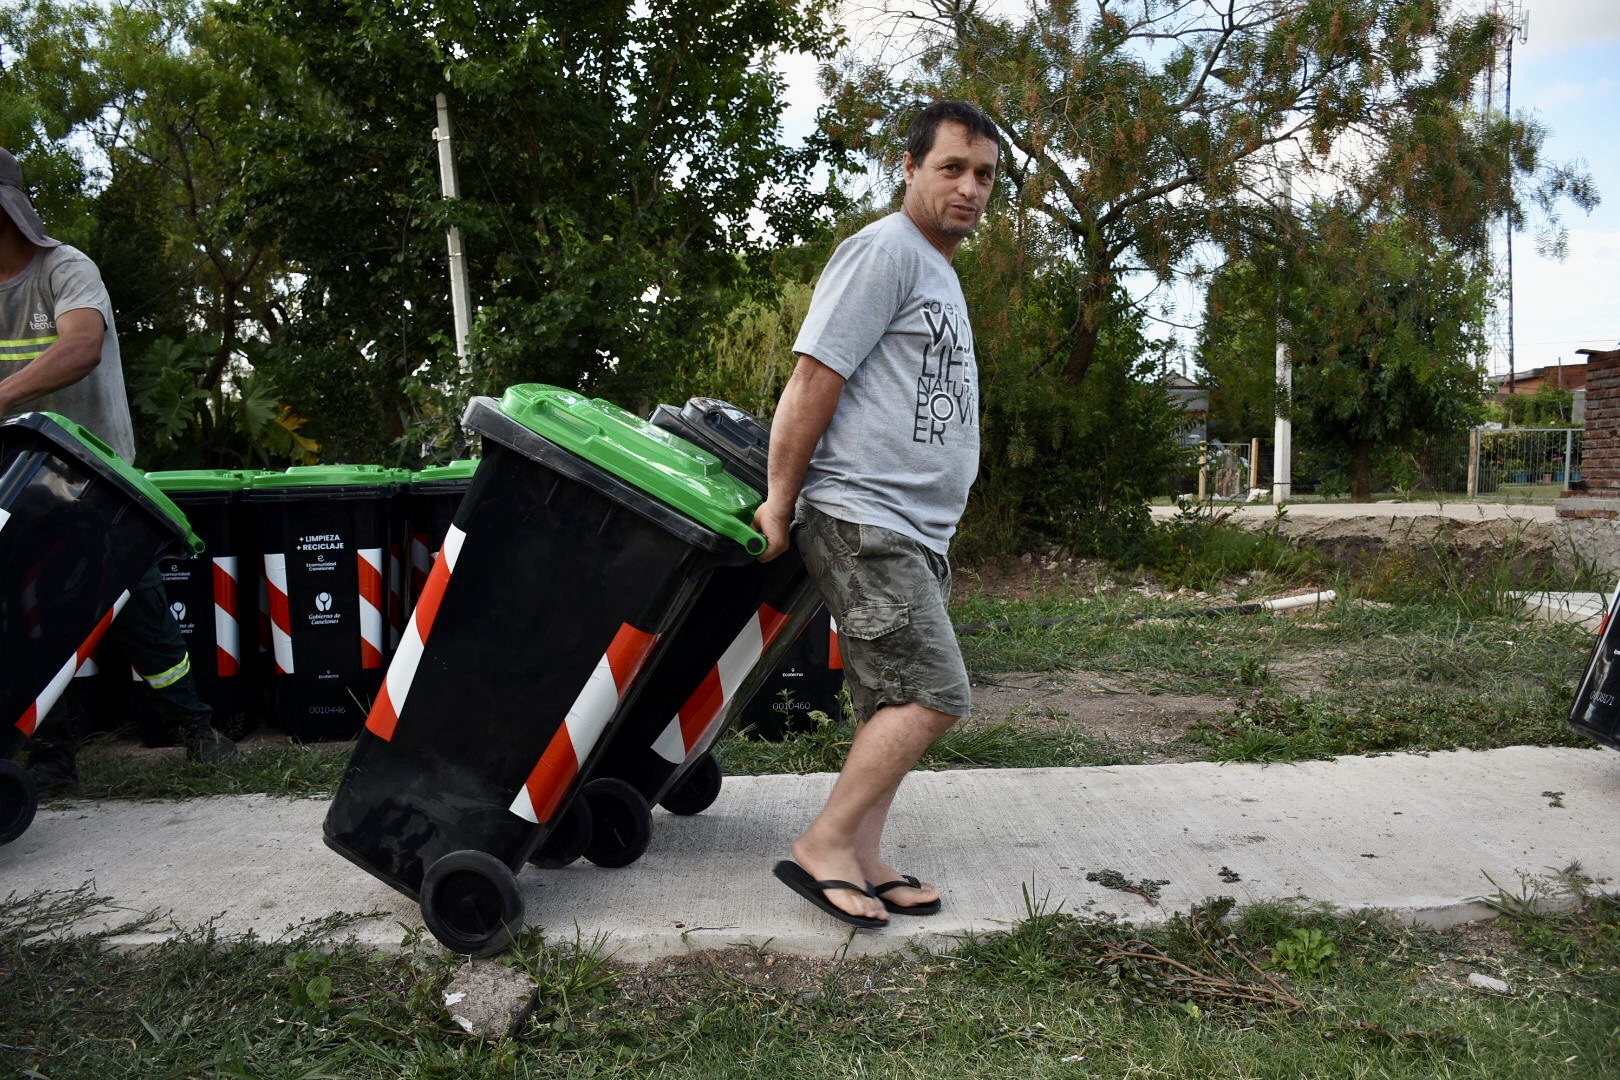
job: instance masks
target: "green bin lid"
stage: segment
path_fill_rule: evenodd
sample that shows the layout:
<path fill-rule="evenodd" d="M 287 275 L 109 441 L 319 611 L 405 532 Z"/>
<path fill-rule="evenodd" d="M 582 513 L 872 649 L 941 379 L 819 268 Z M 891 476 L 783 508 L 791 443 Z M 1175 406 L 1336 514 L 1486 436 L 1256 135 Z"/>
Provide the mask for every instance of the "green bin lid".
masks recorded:
<path fill-rule="evenodd" d="M 455 481 L 470 479 L 474 474 L 479 463 L 477 459 L 463 459 L 439 465 L 429 466 L 415 472 L 412 476 L 412 483 L 422 482 Z"/>
<path fill-rule="evenodd" d="M 132 465 L 125 461 L 109 446 L 92 432 L 62 415 L 43 410 L 39 415 L 44 416 L 81 444 L 122 480 L 126 482 L 143 498 L 150 502 L 156 510 L 173 521 L 184 533 L 184 545 L 193 554 L 201 553 L 205 544 L 191 529 L 187 517 L 164 493 Z"/>
<path fill-rule="evenodd" d="M 290 467 L 283 472 L 261 472 L 251 475 L 248 487 L 255 488 L 367 486 L 385 486 L 401 483 L 408 472 L 404 470 L 377 465 L 315 465 Z"/>
<path fill-rule="evenodd" d="M 160 490 L 166 492 L 223 492 L 240 490 L 248 485 L 253 473 L 245 470 L 172 470 L 146 473 L 147 479 Z"/>
<path fill-rule="evenodd" d="M 605 400 L 588 398 L 557 387 L 541 384 L 522 384 L 507 388 L 499 408 L 509 418 L 716 532 L 740 543 L 752 555 L 764 551 L 765 539 L 750 526 L 762 496 L 728 474 L 719 458 Z"/>

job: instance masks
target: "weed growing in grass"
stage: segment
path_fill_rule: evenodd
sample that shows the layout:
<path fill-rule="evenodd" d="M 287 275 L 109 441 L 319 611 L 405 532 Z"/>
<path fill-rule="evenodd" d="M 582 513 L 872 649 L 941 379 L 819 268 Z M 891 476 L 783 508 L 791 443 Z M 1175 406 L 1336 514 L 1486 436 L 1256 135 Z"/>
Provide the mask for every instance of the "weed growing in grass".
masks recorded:
<path fill-rule="evenodd" d="M 748 738 L 742 731 L 733 730 L 714 746 L 713 752 L 727 772 L 734 775 L 795 774 L 839 771 L 853 739 L 854 727 L 847 720 L 833 718 L 819 709 L 807 714 L 815 726 L 807 731 L 790 731 L 780 742 Z"/>
<path fill-rule="evenodd" d="M 1568 703 L 1546 691 L 1532 688 L 1504 695 L 1424 692 L 1381 694 L 1352 691 L 1296 695 L 1264 695 L 1240 700 L 1232 712 L 1193 726 L 1189 737 L 1209 747 L 1211 760 L 1273 763 L 1354 754 L 1460 749 L 1490 749 L 1513 745 L 1583 746 L 1588 742 L 1568 728 L 1564 718 Z"/>
<path fill-rule="evenodd" d="M 1522 874 L 1518 888 L 1511 891 L 1494 882 L 1498 889 L 1484 900 L 1501 913 L 1517 944 L 1572 976 L 1620 988 L 1620 896 L 1596 891 L 1594 881 L 1576 863 L 1548 876 Z"/>
<path fill-rule="evenodd" d="M 1350 595 L 1391 602 L 1441 605 L 1470 619 L 1515 614 L 1521 593 L 1549 590 L 1593 591 L 1604 587 L 1590 560 L 1576 560 L 1576 568 L 1569 568 L 1569 559 L 1545 555 L 1526 540 L 1524 522 L 1503 521 L 1490 547 L 1463 551 L 1448 542 L 1448 533 L 1419 537 L 1412 535 L 1412 525 L 1391 525 L 1390 542 L 1346 572 L 1344 585 Z"/>
<path fill-rule="evenodd" d="M 1294 928 L 1290 934 L 1273 945 L 1271 952 L 1273 964 L 1295 978 L 1320 979 L 1331 971 L 1338 954 L 1337 946 L 1318 928 Z"/>
<path fill-rule="evenodd" d="M 1321 573 L 1326 562 L 1314 548 L 1297 546 L 1281 535 L 1278 527 L 1284 519 L 1280 513 L 1272 526 L 1254 531 L 1235 524 L 1218 512 L 1191 505 L 1170 521 L 1156 522 L 1116 564 L 1151 571 L 1165 587 L 1215 590 L 1233 576 L 1261 572 L 1283 579 L 1301 579 Z"/>
<path fill-rule="evenodd" d="M 257 745 L 231 762 L 220 765 L 191 762 L 179 753 L 133 755 L 113 743 L 109 737 L 99 737 L 86 743 L 79 755 L 80 784 L 76 796 L 86 798 L 179 799 L 218 794 L 261 794 L 303 796 L 328 796 L 336 791 L 353 748 L 351 743 L 284 743 Z"/>

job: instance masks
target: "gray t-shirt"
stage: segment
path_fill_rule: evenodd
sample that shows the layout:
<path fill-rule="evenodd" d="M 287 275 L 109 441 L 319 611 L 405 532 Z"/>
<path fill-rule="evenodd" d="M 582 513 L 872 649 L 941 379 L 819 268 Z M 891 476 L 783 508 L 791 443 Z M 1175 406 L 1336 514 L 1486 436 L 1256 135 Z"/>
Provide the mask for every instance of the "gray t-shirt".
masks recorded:
<path fill-rule="evenodd" d="M 98 367 L 79 382 L 23 404 L 30 410 L 56 412 L 85 427 L 109 444 L 119 456 L 132 463 L 136 448 L 110 299 L 95 264 L 86 255 L 69 245 L 40 249 L 26 269 L 8 281 L 0 282 L 0 379 L 24 367 L 57 340 L 56 319 L 71 310 L 90 308 L 99 311 L 106 325 Z"/>
<path fill-rule="evenodd" d="M 888 528 L 911 537 L 935 551 L 946 553 L 979 466 L 979 388 L 972 333 L 960 284 L 950 263 L 903 213 L 897 212 L 865 228 L 839 246 L 822 273 L 793 350 L 826 364 L 847 380 L 836 413 L 812 456 L 801 497 L 834 518 Z"/>

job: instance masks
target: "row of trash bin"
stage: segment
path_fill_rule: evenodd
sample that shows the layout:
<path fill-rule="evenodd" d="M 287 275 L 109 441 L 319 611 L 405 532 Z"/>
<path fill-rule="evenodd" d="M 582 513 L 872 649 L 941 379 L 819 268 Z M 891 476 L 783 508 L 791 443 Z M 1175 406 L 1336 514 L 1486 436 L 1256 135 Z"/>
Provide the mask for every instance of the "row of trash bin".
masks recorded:
<path fill-rule="evenodd" d="M 486 437 L 486 462 L 425 471 L 402 485 L 398 473 L 372 467 L 290 470 L 286 474 L 184 473 L 138 475 L 82 430 L 59 417 L 35 413 L 0 424 L 0 517 L 28 523 L 0 533 L 0 629 L 7 669 L 40 674 L 7 682 L 6 716 L 23 715 L 0 754 L 10 757 L 90 655 L 126 588 L 159 554 L 174 613 L 189 637 L 200 686 L 221 711 L 262 656 L 285 727 L 302 736 L 353 736 L 362 719 L 396 709 L 442 600 L 432 573 L 447 574 L 455 554 L 436 563 L 430 553 L 449 537 L 458 552 L 467 533 L 457 517 L 486 505 L 520 517 L 493 530 L 508 538 L 539 530 L 513 551 L 514 564 L 492 577 L 485 537 L 454 593 L 467 607 L 452 619 L 478 643 L 456 663 L 449 716 L 463 717 L 461 703 L 476 682 L 527 716 L 552 713 L 556 704 L 511 687 L 532 672 L 553 673 L 570 656 L 607 586 L 584 583 L 569 560 L 591 564 L 622 587 L 644 592 L 652 610 L 696 589 L 697 571 L 663 581 L 644 529 L 584 530 L 553 497 L 528 506 L 528 495 L 574 472 L 591 489 L 625 499 L 631 481 L 643 483 L 638 509 L 683 544 L 715 545 L 688 535 L 703 512 L 652 449 L 689 466 L 696 461 L 735 487 L 726 556 L 753 565 L 749 519 L 763 483 L 767 432 L 758 422 L 720 402 L 697 399 L 680 410 L 661 406 L 653 426 L 601 403 L 531 386 L 468 410 L 469 426 Z M 703 753 L 720 731 L 746 713 L 763 735 L 780 735 L 785 719 L 813 708 L 836 714 L 840 676 L 830 624 L 784 559 L 766 577 L 794 577 L 796 593 L 772 592 L 780 611 L 757 603 L 751 613 L 757 645 L 770 648 L 770 664 L 748 663 L 739 626 L 664 724 L 652 759 L 627 763 L 625 783 L 678 807 L 718 788 L 718 767 Z M 673 659 L 661 669 L 671 688 L 685 663 L 658 618 L 642 617 L 648 648 Z M 62 583 L 10 571 L 32 562 L 65 579 L 94 584 L 75 606 Z M 722 573 L 706 604 L 727 621 L 739 600 Z M 679 796 L 669 793 L 686 752 L 699 766 Z M 0 843 L 27 828 L 18 811 L 0 829 Z M 629 630 L 612 660 L 634 660 L 636 635 Z M 521 629 L 536 620 L 560 637 L 549 643 Z M 25 778 L 9 763 L 6 780 L 15 795 Z M 675 432 L 728 454 L 724 464 Z M 694 636 L 678 644 L 700 654 L 707 646 Z M 24 801 L 0 787 L 0 808 Z M 409 491 L 409 515 L 397 514 L 401 489 Z M 394 554 L 413 549 L 407 574 Z M 580 709 L 555 714 L 578 726 Z M 506 608 L 514 601 L 528 610 L 527 621 Z M 252 560 L 263 563 L 263 575 L 243 573 Z M 725 475 L 728 468 L 756 486 L 752 489 Z M 511 476 L 514 455 L 527 466 Z M 262 602 L 251 601 L 256 575 Z"/>
<path fill-rule="evenodd" d="M 294 467 L 283 472 L 215 470 L 148 473 L 146 479 L 184 513 L 205 546 L 202 555 L 179 553 L 161 559 L 159 566 L 174 616 L 188 644 L 200 692 L 228 732 L 250 729 L 262 720 L 301 740 L 353 738 L 363 721 L 415 594 L 477 466 L 473 460 L 411 472 L 372 465 Z M 110 672 L 116 718 L 129 702 L 115 671 Z"/>
<path fill-rule="evenodd" d="M 203 544 L 202 553 L 178 552 L 158 560 L 173 615 L 187 643 L 199 692 L 215 711 L 217 726 L 235 738 L 264 722 L 299 740 L 353 739 L 363 723 L 460 502 L 469 489 L 478 461 L 466 460 L 414 472 L 371 465 L 294 467 L 285 471 L 209 470 L 146 473 L 146 480 L 177 508 Z M 842 681 L 823 612 L 823 633 L 804 633 L 770 687 L 762 689 L 742 722 L 758 737 L 776 739 L 801 726 L 808 710 L 828 710 Z M 165 739 L 121 657 L 102 647 L 79 674 L 100 674 L 94 708 L 101 727 L 120 728 L 132 717 L 149 743 Z M 694 421 L 684 411 L 665 409 L 664 422 L 673 430 Z M 762 429 L 733 433 L 753 439 Z M 692 407 L 713 412 L 712 402 Z"/>

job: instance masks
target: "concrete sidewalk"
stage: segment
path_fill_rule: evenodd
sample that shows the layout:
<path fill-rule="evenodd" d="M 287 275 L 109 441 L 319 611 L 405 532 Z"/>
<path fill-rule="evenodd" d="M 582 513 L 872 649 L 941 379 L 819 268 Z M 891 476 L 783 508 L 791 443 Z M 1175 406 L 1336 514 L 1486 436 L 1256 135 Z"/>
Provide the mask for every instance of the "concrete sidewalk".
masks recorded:
<path fill-rule="evenodd" d="M 746 942 L 799 953 L 876 952 L 1007 927 L 1027 914 L 1026 894 L 1046 909 L 1156 921 L 1211 896 L 1230 895 L 1243 902 L 1301 897 L 1349 910 L 1383 909 L 1407 919 L 1447 924 L 1491 914 L 1479 898 L 1577 863 L 1609 891 L 1620 881 L 1620 754 L 1606 748 L 1523 748 L 1352 759 L 1265 767 L 1206 763 L 1038 770 L 979 770 L 915 774 L 901 793 L 890 832 L 893 862 L 940 885 L 945 911 L 931 918 L 896 918 L 885 931 L 853 933 L 786 890 L 769 872 L 826 796 L 832 776 L 729 777 L 715 806 L 688 819 L 657 811 L 651 850 L 630 868 L 606 870 L 582 863 L 561 871 L 525 870 L 519 877 L 528 920 L 553 938 L 602 935 L 627 961 Z M 320 838 L 326 802 L 257 796 L 164 803 L 56 803 L 42 810 L 30 831 L 0 851 L 0 877 L 8 894 L 90 887 L 116 905 L 118 920 L 150 911 L 162 917 L 156 931 L 127 939 L 131 945 L 210 922 L 221 934 L 276 938 L 290 927 L 342 911 L 370 916 L 344 931 L 380 947 L 396 947 L 421 921 L 417 905 L 325 848 Z M 1111 870 L 1134 882 L 1162 882 L 1158 904 L 1087 878 Z"/>

